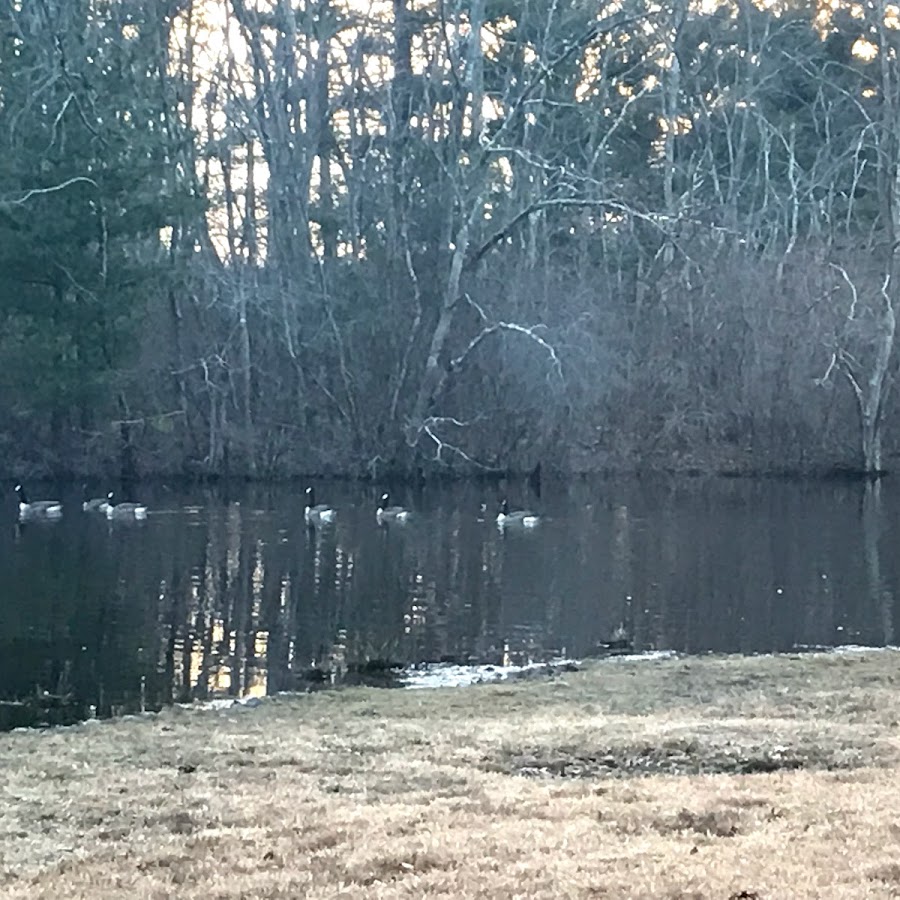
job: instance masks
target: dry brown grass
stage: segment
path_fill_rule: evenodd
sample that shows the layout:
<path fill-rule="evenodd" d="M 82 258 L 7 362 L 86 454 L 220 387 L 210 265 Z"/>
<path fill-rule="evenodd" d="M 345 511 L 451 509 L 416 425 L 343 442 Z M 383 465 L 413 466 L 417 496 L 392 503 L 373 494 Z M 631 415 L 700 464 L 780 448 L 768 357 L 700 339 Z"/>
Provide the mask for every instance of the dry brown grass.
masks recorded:
<path fill-rule="evenodd" d="M 900 896 L 900 698 L 896 652 L 823 656 L 606 662 L 550 681 L 418 692 L 357 689 L 270 701 L 258 708 L 211 712 L 171 710 L 159 716 L 0 736 L 0 896 L 7 898 L 438 898 L 851 898 Z"/>

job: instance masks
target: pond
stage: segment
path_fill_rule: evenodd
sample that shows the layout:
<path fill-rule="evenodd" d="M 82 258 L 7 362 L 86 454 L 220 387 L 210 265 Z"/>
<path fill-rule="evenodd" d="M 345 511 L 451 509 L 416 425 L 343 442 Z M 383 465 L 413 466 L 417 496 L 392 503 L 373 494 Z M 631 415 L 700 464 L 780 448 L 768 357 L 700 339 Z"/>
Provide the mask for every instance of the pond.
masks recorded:
<path fill-rule="evenodd" d="M 876 488 L 849 482 L 654 477 L 641 479 L 545 480 L 540 498 L 525 485 L 446 484 L 395 490 L 390 500 L 413 510 L 409 522 L 378 525 L 375 510 L 382 487 L 341 481 L 316 483 L 317 500 L 337 507 L 335 522 L 310 529 L 303 520 L 304 484 L 177 488 L 146 484 L 137 494 L 151 507 L 146 522 L 119 522 L 82 512 L 80 490 L 64 491 L 65 513 L 60 521 L 18 523 L 10 494 L 0 520 L 0 700 L 31 698 L 44 693 L 104 715 L 217 696 L 248 697 L 352 678 L 384 676 L 383 663 L 524 663 L 560 657 L 582 657 L 612 649 L 753 653 L 845 644 L 887 645 L 894 642 L 900 532 L 900 488 L 889 479 Z M 527 505 L 543 517 L 534 529 L 497 529 L 498 500 L 508 492 L 512 507 Z"/>

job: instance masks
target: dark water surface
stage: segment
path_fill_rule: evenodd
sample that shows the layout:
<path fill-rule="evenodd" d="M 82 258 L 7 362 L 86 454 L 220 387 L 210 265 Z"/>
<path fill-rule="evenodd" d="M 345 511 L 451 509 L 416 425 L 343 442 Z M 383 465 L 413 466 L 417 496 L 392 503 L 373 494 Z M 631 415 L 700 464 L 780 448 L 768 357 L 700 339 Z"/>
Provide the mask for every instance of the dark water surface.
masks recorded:
<path fill-rule="evenodd" d="M 887 480 L 875 491 L 860 484 L 712 479 L 547 482 L 539 499 L 520 486 L 507 489 L 513 506 L 525 503 L 546 517 L 534 532 L 499 531 L 494 522 L 499 489 L 482 485 L 444 485 L 393 493 L 392 500 L 415 510 L 411 523 L 378 527 L 373 510 L 380 488 L 348 483 L 318 483 L 317 500 L 339 508 L 332 526 L 310 530 L 303 521 L 303 485 L 176 490 L 150 485 L 138 495 L 152 507 L 145 523 L 114 523 L 80 511 L 80 495 L 72 490 L 61 522 L 17 525 L 14 500 L 8 495 L 0 521 L 0 700 L 35 696 L 37 690 L 71 697 L 105 715 L 214 695 L 243 696 L 295 689 L 324 672 L 346 673 L 375 658 L 406 664 L 445 659 L 493 663 L 588 655 L 602 643 L 624 638 L 637 650 L 762 652 L 812 645 L 894 643 L 900 533 L 900 484 Z"/>

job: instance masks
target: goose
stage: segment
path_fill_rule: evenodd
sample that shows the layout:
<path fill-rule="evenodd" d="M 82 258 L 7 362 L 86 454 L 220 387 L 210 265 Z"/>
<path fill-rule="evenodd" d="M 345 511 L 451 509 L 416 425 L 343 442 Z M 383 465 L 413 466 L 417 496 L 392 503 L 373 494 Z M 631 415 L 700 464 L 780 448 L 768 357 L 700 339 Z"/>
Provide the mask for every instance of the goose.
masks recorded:
<path fill-rule="evenodd" d="M 84 492 L 85 498 L 82 504 L 83 511 L 88 512 L 98 512 L 105 513 L 110 504 L 111 493 L 105 497 L 88 499 L 87 489 L 85 485 Z"/>
<path fill-rule="evenodd" d="M 411 512 L 405 508 L 397 506 L 389 506 L 389 493 L 385 492 L 381 497 L 376 512 L 376 518 L 379 523 L 387 521 L 393 521 L 404 522 L 408 520 Z"/>
<path fill-rule="evenodd" d="M 62 503 L 58 500 L 51 500 L 29 501 L 22 485 L 18 483 L 15 488 L 19 503 L 19 515 L 20 519 L 33 518 L 43 518 L 54 519 L 62 516 Z"/>
<path fill-rule="evenodd" d="M 108 496 L 108 504 L 106 510 L 106 515 L 108 519 L 125 519 L 144 520 L 147 516 L 147 506 L 142 504 L 127 502 L 115 504 L 113 492 L 110 492 Z"/>
<path fill-rule="evenodd" d="M 314 488 L 310 486 L 306 488 L 306 503 L 304 513 L 305 518 L 308 523 L 329 523 L 333 521 L 336 515 L 336 510 L 325 504 L 316 504 Z"/>
<path fill-rule="evenodd" d="M 497 525 L 502 528 L 509 526 L 517 526 L 529 528 L 537 526 L 540 520 L 538 515 L 528 510 L 518 510 L 510 512 L 507 499 L 503 499 L 500 506 L 500 510 L 496 519 Z"/>

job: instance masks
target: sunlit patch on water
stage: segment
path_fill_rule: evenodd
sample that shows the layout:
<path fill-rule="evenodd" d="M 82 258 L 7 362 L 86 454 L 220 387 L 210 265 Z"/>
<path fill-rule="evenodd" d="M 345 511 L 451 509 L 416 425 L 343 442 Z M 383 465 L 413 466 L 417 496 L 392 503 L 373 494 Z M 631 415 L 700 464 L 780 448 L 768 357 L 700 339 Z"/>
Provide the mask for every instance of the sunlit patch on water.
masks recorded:
<path fill-rule="evenodd" d="M 796 652 L 805 653 L 820 653 L 825 652 L 841 654 L 862 653 L 867 653 L 879 651 L 895 651 L 900 650 L 900 647 L 894 645 L 878 646 L 852 644 L 833 646 L 813 644 L 795 644 L 792 649 Z"/>
<path fill-rule="evenodd" d="M 673 650 L 651 650 L 646 652 L 628 653 L 609 657 L 610 661 L 614 660 L 619 662 L 626 661 L 645 661 L 662 660 L 676 657 L 679 654 Z"/>
<path fill-rule="evenodd" d="M 462 687 L 477 684 L 500 682 L 523 676 L 544 674 L 551 675 L 578 669 L 575 660 L 559 659 L 544 663 L 502 666 L 494 665 L 461 665 L 437 663 L 411 667 L 401 673 L 399 681 L 403 687 L 414 689 L 449 687 Z"/>
<path fill-rule="evenodd" d="M 451 687 L 462 687 L 478 684 L 492 683 L 543 675 L 551 676 L 577 670 L 580 665 L 579 660 L 558 658 L 545 662 L 538 662 L 521 665 L 461 665 L 445 663 L 435 663 L 409 667 L 400 672 L 399 681 L 402 687 L 412 689 Z M 618 655 L 609 659 L 619 661 L 647 661 L 667 659 L 677 655 L 674 651 L 662 650 Z"/>
<path fill-rule="evenodd" d="M 253 709 L 258 707 L 264 702 L 263 698 L 256 696 L 248 696 L 240 698 L 218 698 L 202 701 L 195 701 L 192 703 L 181 703 L 176 705 L 183 709 L 206 710 L 214 710 L 218 711 L 236 708 Z"/>

